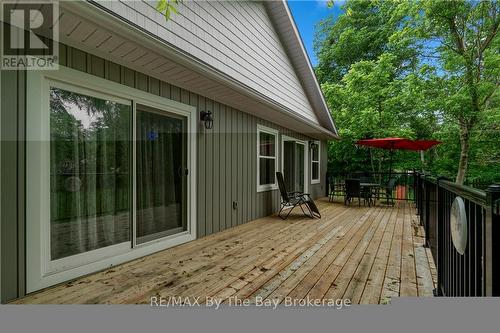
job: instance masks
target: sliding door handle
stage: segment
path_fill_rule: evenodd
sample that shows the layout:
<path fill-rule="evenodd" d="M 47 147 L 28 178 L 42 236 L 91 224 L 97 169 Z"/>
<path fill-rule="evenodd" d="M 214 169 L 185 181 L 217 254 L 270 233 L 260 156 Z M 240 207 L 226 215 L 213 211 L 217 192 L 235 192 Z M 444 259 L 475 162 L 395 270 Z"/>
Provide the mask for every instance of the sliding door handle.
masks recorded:
<path fill-rule="evenodd" d="M 183 169 L 182 167 L 179 167 L 177 170 L 178 177 L 182 177 L 183 175 L 183 172 L 186 177 L 187 176 L 189 175 L 189 169 L 185 168 L 187 169 L 184 169 L 184 172 L 182 171 Z"/>

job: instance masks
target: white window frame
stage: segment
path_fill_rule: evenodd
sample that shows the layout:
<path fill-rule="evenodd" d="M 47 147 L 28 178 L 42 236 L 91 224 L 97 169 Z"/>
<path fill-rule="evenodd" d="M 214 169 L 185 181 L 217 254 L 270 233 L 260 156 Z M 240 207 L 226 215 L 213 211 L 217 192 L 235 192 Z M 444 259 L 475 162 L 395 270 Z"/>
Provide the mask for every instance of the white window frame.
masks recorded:
<path fill-rule="evenodd" d="M 28 97 L 27 102 L 27 209 L 26 213 L 27 225 L 26 235 L 27 241 L 27 271 L 26 282 L 27 292 L 31 292 L 90 273 L 97 271 L 196 239 L 196 145 L 197 111 L 195 107 L 174 101 L 72 69 L 60 65 L 59 71 L 28 71 L 27 80 Z M 133 129 L 132 139 L 135 143 L 135 129 L 136 104 L 147 106 L 170 113 L 186 116 L 188 125 L 188 161 L 189 175 L 187 181 L 188 229 L 184 232 L 141 244 L 135 244 L 136 209 L 135 204 L 135 164 L 136 155 L 135 144 L 132 145 L 131 157 L 134 167 L 131 172 L 133 176 L 132 193 L 133 203 L 131 212 L 133 235 L 130 241 L 51 261 L 50 256 L 50 197 L 46 194 L 50 187 L 50 180 L 47 176 L 50 165 L 50 146 L 47 139 L 50 135 L 49 100 L 48 93 L 50 86 L 57 86 L 64 89 L 131 104 L 134 119 L 131 125 Z"/>
<path fill-rule="evenodd" d="M 274 184 L 270 184 L 260 185 L 260 158 L 275 159 L 275 172 L 279 171 L 278 167 L 279 149 L 279 131 L 275 129 L 271 128 L 258 124 L 257 127 L 257 148 L 256 152 L 257 160 L 257 178 L 256 176 L 257 184 L 257 192 L 261 192 L 275 190 L 278 188 L 276 176 Z M 264 156 L 260 156 L 260 133 L 263 132 L 275 136 L 275 157 Z"/>
<path fill-rule="evenodd" d="M 318 146 L 318 159 L 316 160 L 313 159 L 313 153 L 311 148 L 311 151 L 310 155 L 311 157 L 311 184 L 319 184 L 321 181 L 321 142 L 319 141 L 314 141 L 311 143 L 319 145 Z M 314 163 L 318 163 L 318 177 L 317 179 L 313 178 L 313 165 Z"/>

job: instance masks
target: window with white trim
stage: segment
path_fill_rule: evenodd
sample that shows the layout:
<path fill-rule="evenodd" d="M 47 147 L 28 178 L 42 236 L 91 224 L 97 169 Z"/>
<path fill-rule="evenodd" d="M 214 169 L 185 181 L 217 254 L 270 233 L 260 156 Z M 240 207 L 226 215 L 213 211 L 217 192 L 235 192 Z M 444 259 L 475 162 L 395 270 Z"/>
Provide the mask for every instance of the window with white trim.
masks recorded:
<path fill-rule="evenodd" d="M 314 184 L 320 183 L 320 141 L 315 141 L 310 144 L 311 150 L 311 183 Z"/>
<path fill-rule="evenodd" d="M 278 131 L 273 129 L 258 125 L 257 130 L 257 191 L 265 191 L 277 189 L 276 173 L 277 169 L 278 141 Z"/>

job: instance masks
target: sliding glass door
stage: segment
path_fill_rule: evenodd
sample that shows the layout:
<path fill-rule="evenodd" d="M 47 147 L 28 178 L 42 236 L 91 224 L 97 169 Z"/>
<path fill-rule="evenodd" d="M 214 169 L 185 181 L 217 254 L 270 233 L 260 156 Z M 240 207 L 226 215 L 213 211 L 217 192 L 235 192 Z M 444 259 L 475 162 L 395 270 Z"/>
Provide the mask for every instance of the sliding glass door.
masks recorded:
<path fill-rule="evenodd" d="M 136 132 L 136 233 L 138 244 L 146 242 L 181 232 L 186 231 L 187 227 L 186 197 L 187 193 L 187 138 L 186 131 L 187 123 L 186 118 L 166 113 L 148 109 L 144 107 L 138 107 L 137 111 Z"/>
<path fill-rule="evenodd" d="M 306 155 L 305 142 L 304 142 L 288 137 L 283 136 L 282 152 L 283 156 L 283 162 L 282 167 L 284 179 L 287 190 L 291 192 L 294 191 L 305 192 L 307 191 L 306 186 Z"/>
<path fill-rule="evenodd" d="M 58 88 L 51 87 L 50 95 L 51 210 L 51 261 L 116 244 L 131 241 L 132 220 L 131 215 L 131 192 L 136 197 L 135 231 L 136 245 L 175 234 L 187 230 L 187 147 L 187 118 L 139 105 L 136 110 L 136 130 L 135 151 L 136 165 L 135 192 L 132 191 L 131 172 L 131 105 L 112 101 Z"/>
<path fill-rule="evenodd" d="M 305 145 L 296 142 L 295 145 L 294 161 L 295 163 L 294 171 L 295 183 L 295 191 L 305 192 L 305 154 Z"/>
<path fill-rule="evenodd" d="M 195 187 L 192 177 L 195 154 L 196 108 L 67 69 L 62 69 L 56 72 L 32 73 L 28 75 L 27 152 L 27 229 L 27 288 L 29 292 L 192 240 L 196 238 L 194 197 Z"/>

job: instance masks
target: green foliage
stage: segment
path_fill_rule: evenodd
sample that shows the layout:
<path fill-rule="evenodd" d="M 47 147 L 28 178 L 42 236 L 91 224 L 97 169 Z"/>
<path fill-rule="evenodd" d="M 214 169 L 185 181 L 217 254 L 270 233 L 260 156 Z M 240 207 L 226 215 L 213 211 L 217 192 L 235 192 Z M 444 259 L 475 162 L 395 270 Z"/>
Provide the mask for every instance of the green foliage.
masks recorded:
<path fill-rule="evenodd" d="M 500 166 L 500 114 L 497 103 L 497 106 L 488 110 L 481 121 L 471 135 L 471 159 L 467 179 L 467 183 L 473 183 L 477 181 L 485 183 L 492 183 L 499 180 Z M 441 146 L 438 146 L 432 154 L 434 160 L 429 171 L 453 179 L 456 173 L 457 163 L 460 153 L 459 129 L 457 124 L 453 122 L 447 122 L 442 124 L 435 134 L 435 138 L 444 142 Z"/>
<path fill-rule="evenodd" d="M 443 141 L 441 145 L 426 153 L 423 165 L 417 152 L 394 152 L 394 168 L 402 170 L 416 168 L 453 178 L 463 166 L 469 181 L 498 181 L 500 176 L 500 95 L 499 91 L 500 71 L 500 39 L 497 32 L 500 18 L 498 1 L 374 1 L 346 1 L 343 6 L 344 13 L 335 20 L 331 18 L 319 22 L 314 46 L 319 60 L 316 71 L 328 104 L 337 123 L 342 140 L 331 144 L 329 148 L 329 167 L 331 172 L 362 171 L 386 171 L 387 151 L 355 147 L 354 142 L 364 138 L 387 137 L 403 137 L 415 139 L 434 138 Z"/>
<path fill-rule="evenodd" d="M 176 14 L 178 13 L 177 6 L 183 1 L 181 0 L 158 0 L 157 3 L 156 8 L 160 13 L 164 14 L 164 16 L 167 21 L 170 19 L 172 12 Z"/>
<path fill-rule="evenodd" d="M 388 1 L 373 0 L 375 1 L 349 1 L 342 5 L 345 13 L 335 20 L 331 17 L 317 24 L 315 43 L 314 47 L 320 61 L 316 69 L 316 73 L 320 81 L 338 81 L 347 73 L 351 65 L 361 60 L 375 60 L 382 54 L 387 51 L 398 57 L 400 67 L 399 72 L 412 65 L 411 58 L 415 55 L 411 49 L 400 47 L 408 45 L 408 23 L 406 19 L 406 14 L 414 9 L 410 2 L 399 3 Z"/>

